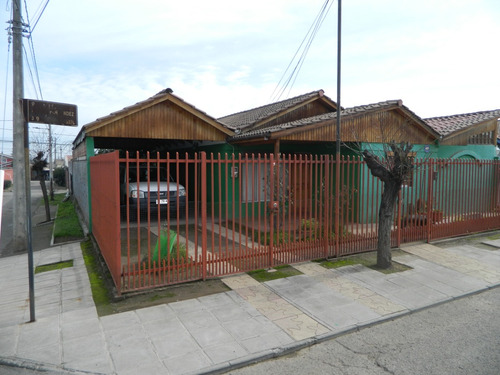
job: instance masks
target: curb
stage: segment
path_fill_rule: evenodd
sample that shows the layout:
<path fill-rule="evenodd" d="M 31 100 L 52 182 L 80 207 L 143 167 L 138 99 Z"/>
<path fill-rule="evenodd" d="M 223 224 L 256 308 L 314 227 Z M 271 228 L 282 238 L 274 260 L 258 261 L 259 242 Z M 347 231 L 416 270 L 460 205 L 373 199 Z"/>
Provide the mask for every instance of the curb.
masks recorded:
<path fill-rule="evenodd" d="M 0 357 L 0 366 L 4 366 L 9 367 L 20 369 L 26 369 L 41 372 L 45 372 L 56 375 L 104 375 L 106 374 L 67 369 L 62 367 L 26 359 L 11 357 Z"/>

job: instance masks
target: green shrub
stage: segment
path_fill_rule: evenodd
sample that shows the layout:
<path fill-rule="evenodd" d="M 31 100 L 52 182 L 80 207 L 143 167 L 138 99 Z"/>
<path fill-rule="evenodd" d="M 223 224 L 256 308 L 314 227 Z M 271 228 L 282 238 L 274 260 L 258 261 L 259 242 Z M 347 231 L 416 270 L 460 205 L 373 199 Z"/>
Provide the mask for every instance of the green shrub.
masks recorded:
<path fill-rule="evenodd" d="M 160 266 L 163 259 L 171 265 L 175 265 L 192 262 L 188 256 L 185 244 L 178 239 L 176 231 L 170 230 L 170 231 L 163 229 L 151 254 L 150 264 L 148 264 L 148 257 L 146 256 L 142 259 L 143 267 L 146 269 L 152 267 L 153 262 L 157 263 L 160 261 Z"/>
<path fill-rule="evenodd" d="M 54 182 L 58 185 L 62 187 L 66 187 L 66 173 L 65 168 L 60 167 L 54 169 L 53 176 Z"/>

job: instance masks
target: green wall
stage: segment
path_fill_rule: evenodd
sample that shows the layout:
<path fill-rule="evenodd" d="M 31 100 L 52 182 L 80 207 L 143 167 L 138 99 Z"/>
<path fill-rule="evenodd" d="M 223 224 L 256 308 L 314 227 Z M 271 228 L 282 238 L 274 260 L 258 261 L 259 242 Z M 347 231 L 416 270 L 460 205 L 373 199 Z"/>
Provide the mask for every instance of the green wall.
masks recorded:
<path fill-rule="evenodd" d="M 495 153 L 496 151 L 494 145 L 478 145 L 456 146 L 441 145 L 438 150 L 436 158 L 447 159 L 477 159 L 492 160 L 496 157 Z"/>

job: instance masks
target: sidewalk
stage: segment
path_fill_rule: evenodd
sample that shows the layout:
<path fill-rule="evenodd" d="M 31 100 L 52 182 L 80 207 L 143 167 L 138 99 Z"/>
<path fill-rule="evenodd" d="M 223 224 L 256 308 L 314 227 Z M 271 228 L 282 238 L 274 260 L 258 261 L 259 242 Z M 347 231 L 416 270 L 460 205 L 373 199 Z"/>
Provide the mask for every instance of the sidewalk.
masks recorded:
<path fill-rule="evenodd" d="M 261 284 L 245 274 L 223 278 L 224 283 L 232 289 L 228 292 L 101 317 L 97 316 L 79 243 L 56 246 L 35 253 L 35 266 L 73 258 L 73 267 L 37 274 L 35 278 L 36 322 L 28 324 L 29 314 L 27 258 L 23 254 L 0 259 L 0 364 L 75 373 L 118 374 L 195 374 L 223 372 L 259 360 L 276 356 L 367 326 L 500 285 L 500 240 L 489 240 L 490 247 L 457 244 L 446 248 L 428 244 L 415 244 L 402 247 L 407 254 L 397 258 L 398 262 L 412 266 L 412 270 L 386 275 L 359 265 L 328 270 L 311 261 L 293 266 L 304 274 Z"/>

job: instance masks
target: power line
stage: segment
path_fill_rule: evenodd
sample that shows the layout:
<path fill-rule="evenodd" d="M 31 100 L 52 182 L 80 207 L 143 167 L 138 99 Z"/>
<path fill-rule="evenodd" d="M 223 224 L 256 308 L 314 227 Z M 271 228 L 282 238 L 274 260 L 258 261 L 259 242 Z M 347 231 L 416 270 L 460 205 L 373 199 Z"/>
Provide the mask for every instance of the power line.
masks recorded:
<path fill-rule="evenodd" d="M 276 101 L 280 99 L 288 87 L 288 95 L 294 84 L 307 55 L 308 51 L 331 7 L 333 3 L 333 0 L 330 4 L 330 0 L 325 0 L 325 1 L 320 10 L 313 23 L 309 29 L 283 74 L 276 87 L 271 95 L 271 100 Z M 302 52 L 292 71 L 290 73 L 281 87 L 280 86 L 297 56 L 303 47 Z"/>
<path fill-rule="evenodd" d="M 38 9 L 35 13 L 35 19 L 32 29 L 31 27 L 31 32 L 33 32 L 38 23 L 46 8 L 49 2 L 49 0 L 46 0 L 46 1 L 38 16 L 36 15 L 40 7 Z"/>
<path fill-rule="evenodd" d="M 10 34 L 8 37 L 7 57 L 6 70 L 5 86 L 4 95 L 4 104 L 2 132 L 2 145 L 0 151 L 3 155 L 4 149 L 4 142 L 5 134 L 6 116 L 7 97 L 8 83 L 9 68 L 10 56 L 10 51 L 11 43 L 12 39 Z"/>

